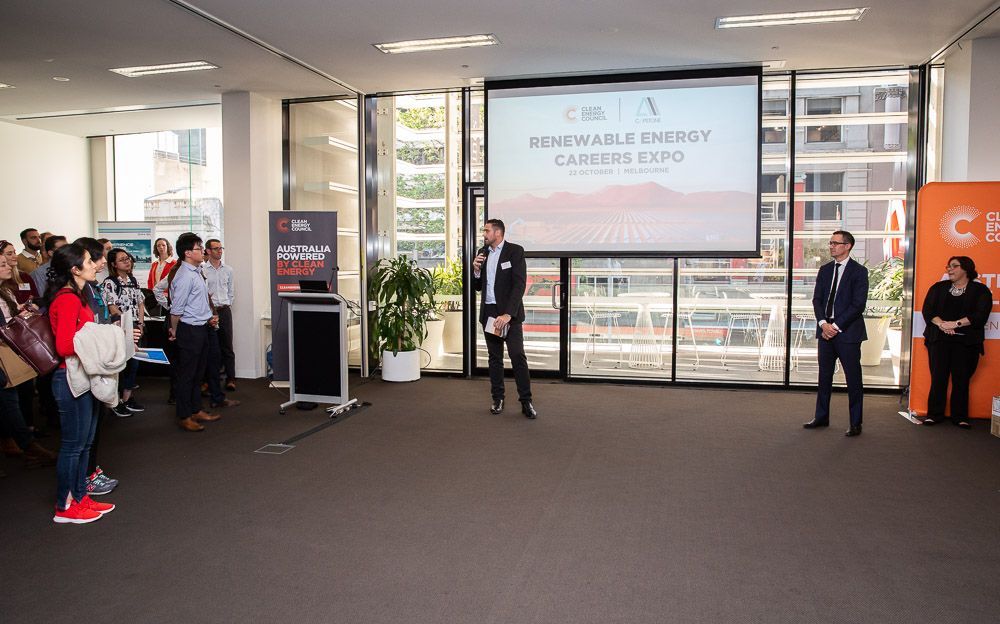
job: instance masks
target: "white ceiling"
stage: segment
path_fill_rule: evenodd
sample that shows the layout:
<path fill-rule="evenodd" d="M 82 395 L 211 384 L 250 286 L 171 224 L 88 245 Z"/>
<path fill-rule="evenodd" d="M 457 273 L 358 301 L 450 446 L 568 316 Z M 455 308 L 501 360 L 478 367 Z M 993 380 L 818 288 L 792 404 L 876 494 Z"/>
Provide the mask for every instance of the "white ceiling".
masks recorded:
<path fill-rule="evenodd" d="M 29 121 L 21 118 L 56 112 L 91 112 L 116 107 L 160 107 L 169 103 L 218 102 L 223 91 L 253 91 L 276 98 L 347 94 L 344 84 L 366 93 L 465 86 L 471 79 L 639 69 L 744 64 L 779 59 L 795 70 L 920 65 L 997 4 L 996 0 L 869 0 L 870 12 L 858 23 L 715 30 L 714 19 L 720 16 L 849 6 L 842 1 L 706 0 L 696 3 L 662 0 L 508 0 L 504 3 L 475 0 L 438 0 L 428 3 L 381 0 L 358 2 L 319 0 L 104 0 L 96 4 L 65 0 L 4 0 L 0 9 L 0 80 L 17 88 L 0 90 L 0 118 L 81 136 L 137 130 L 142 115 L 116 113 L 96 122 L 88 115 Z M 492 32 L 502 41 L 500 46 L 400 55 L 383 55 L 370 44 L 394 40 Z M 220 65 L 218 70 L 129 79 L 107 72 L 108 68 L 201 59 Z M 972 36 L 1000 35 L 1000 17 L 995 16 Z M 229 24 L 226 29 L 183 5 Z M 71 82 L 53 82 L 52 76 L 67 76 Z M 192 108 L 181 114 L 205 114 Z"/>

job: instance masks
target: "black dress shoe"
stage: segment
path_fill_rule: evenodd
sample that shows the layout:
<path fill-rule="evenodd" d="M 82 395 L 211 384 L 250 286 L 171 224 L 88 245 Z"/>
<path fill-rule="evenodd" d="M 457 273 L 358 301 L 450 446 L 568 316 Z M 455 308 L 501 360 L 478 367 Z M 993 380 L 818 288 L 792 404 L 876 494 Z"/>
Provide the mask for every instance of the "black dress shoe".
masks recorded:
<path fill-rule="evenodd" d="M 522 402 L 522 411 L 525 416 L 529 419 L 535 419 L 537 416 L 537 411 L 533 406 L 531 402 Z"/>
<path fill-rule="evenodd" d="M 492 403 L 490 410 L 490 414 L 499 414 L 503 411 L 504 403 L 504 399 L 495 399 Z"/>
<path fill-rule="evenodd" d="M 819 421 L 814 418 L 814 419 L 808 422 L 803 424 L 803 428 L 807 429 L 811 429 L 827 427 L 830 425 L 828 421 L 822 422 L 824 421 Z"/>
<path fill-rule="evenodd" d="M 862 431 L 862 425 L 855 426 L 851 426 L 845 433 L 845 437 L 852 437 L 861 435 Z"/>

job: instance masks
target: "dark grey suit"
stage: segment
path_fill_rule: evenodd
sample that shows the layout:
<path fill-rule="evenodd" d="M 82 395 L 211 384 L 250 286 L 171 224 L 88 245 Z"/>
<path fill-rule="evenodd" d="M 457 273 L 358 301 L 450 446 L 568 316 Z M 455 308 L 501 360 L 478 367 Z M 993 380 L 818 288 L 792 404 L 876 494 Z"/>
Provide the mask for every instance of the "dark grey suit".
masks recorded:
<path fill-rule="evenodd" d="M 523 322 L 525 318 L 523 299 L 526 286 L 527 270 L 523 247 L 504 240 L 497 264 L 494 286 L 495 304 L 486 304 L 488 259 L 482 263 L 480 276 L 472 281 L 476 291 L 482 291 L 479 319 L 481 325 L 485 325 L 487 318 L 510 314 L 511 320 L 507 336 L 502 338 L 486 333 L 485 337 L 489 356 L 489 371 L 491 383 L 491 394 L 494 401 L 505 397 L 504 382 L 503 351 L 505 342 L 512 365 L 520 402 L 531 402 L 530 375 L 523 343 Z"/>

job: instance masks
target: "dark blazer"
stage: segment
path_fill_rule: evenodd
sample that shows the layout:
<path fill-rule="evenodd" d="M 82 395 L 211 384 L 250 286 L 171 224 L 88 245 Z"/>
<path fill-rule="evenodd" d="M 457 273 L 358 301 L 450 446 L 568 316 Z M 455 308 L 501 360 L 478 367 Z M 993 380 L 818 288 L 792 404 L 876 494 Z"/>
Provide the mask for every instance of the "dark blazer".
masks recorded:
<path fill-rule="evenodd" d="M 522 323 L 525 318 L 523 303 L 523 298 L 526 286 L 527 272 L 525 256 L 523 247 L 505 240 L 501 249 L 495 277 L 494 292 L 498 309 L 498 315 L 509 314 L 513 323 Z M 485 324 L 487 317 L 485 310 L 485 295 L 487 275 L 487 262 L 483 261 L 482 271 L 478 279 L 473 276 L 473 285 L 475 290 L 482 292 L 480 303 L 479 318 L 480 324 Z M 504 269 L 504 263 L 510 263 L 510 268 Z"/>
<path fill-rule="evenodd" d="M 835 324 L 841 331 L 837 338 L 840 342 L 859 343 L 867 339 L 867 335 L 863 315 L 866 306 L 869 287 L 868 270 L 864 266 L 849 258 L 844 266 L 834 303 Z M 822 266 L 819 270 L 812 300 L 816 322 L 827 320 L 825 312 L 832 285 L 834 265 L 832 261 Z M 816 337 L 820 338 L 822 334 L 821 328 L 817 327 Z"/>
<path fill-rule="evenodd" d="M 972 345 L 983 345 L 985 338 L 985 327 L 992 309 L 992 292 L 986 285 L 975 281 L 969 282 L 962 297 L 962 315 L 955 319 L 943 318 L 944 310 L 951 286 L 950 280 L 944 280 L 931 285 L 923 304 L 922 313 L 926 323 L 924 331 L 925 343 L 929 344 L 940 340 L 944 335 L 938 327 L 931 322 L 934 317 L 942 317 L 945 321 L 966 317 L 971 324 L 958 330 L 963 336 L 955 336 L 961 344 Z"/>

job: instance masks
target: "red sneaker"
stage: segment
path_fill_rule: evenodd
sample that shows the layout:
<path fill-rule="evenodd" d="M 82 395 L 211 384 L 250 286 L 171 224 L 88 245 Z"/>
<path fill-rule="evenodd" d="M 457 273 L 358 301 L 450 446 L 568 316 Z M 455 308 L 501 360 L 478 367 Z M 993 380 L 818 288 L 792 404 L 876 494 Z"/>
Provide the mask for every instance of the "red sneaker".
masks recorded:
<path fill-rule="evenodd" d="M 101 519 L 101 514 L 81 505 L 74 500 L 67 509 L 63 510 L 57 509 L 53 518 L 54 523 L 62 523 L 83 524 L 92 522 Z"/>
<path fill-rule="evenodd" d="M 108 513 L 114 510 L 115 506 L 114 504 L 98 502 L 94 500 L 87 494 L 78 504 L 84 508 L 96 512 L 101 515 Z"/>

